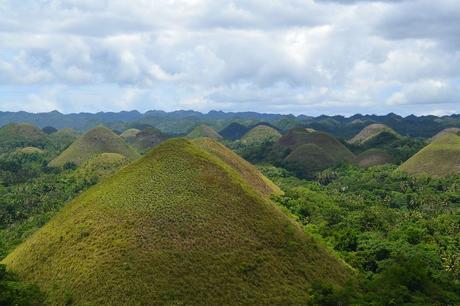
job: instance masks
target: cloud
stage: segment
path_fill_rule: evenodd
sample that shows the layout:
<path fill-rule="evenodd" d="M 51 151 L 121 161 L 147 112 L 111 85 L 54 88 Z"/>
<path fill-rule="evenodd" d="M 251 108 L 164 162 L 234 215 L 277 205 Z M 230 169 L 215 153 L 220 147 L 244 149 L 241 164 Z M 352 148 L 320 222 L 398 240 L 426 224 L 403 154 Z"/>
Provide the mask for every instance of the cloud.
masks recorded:
<path fill-rule="evenodd" d="M 64 112 L 96 110 L 194 108 L 204 111 L 212 109 L 310 113 L 319 111 L 328 113 L 353 111 L 359 107 L 367 112 L 413 111 L 415 107 L 426 112 L 427 105 L 447 103 L 446 109 L 460 110 L 458 97 L 455 93 L 460 75 L 460 54 L 458 50 L 460 5 L 452 0 L 361 1 L 277 0 L 272 1 L 252 0 L 188 0 L 154 1 L 132 0 L 90 1 L 86 0 L 20 1 L 5 0 L 0 3 L 0 104 L 5 110 L 12 107 L 33 110 L 55 107 Z"/>

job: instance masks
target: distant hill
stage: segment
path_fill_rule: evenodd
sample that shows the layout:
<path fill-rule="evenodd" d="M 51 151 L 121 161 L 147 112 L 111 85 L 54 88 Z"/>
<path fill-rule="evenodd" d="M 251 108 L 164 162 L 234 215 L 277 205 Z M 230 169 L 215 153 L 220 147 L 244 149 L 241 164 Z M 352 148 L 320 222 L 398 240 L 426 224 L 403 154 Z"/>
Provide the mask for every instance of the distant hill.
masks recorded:
<path fill-rule="evenodd" d="M 439 138 L 448 133 L 452 133 L 460 136 L 460 128 L 447 128 L 443 130 L 442 130 L 432 137 L 432 140 L 435 140 Z"/>
<path fill-rule="evenodd" d="M 143 154 L 169 138 L 169 136 L 157 129 L 152 127 L 148 127 L 143 130 L 138 132 L 133 139 L 129 141 L 133 147 Z"/>
<path fill-rule="evenodd" d="M 382 149 L 370 149 L 365 151 L 357 156 L 357 161 L 360 166 L 364 167 L 368 167 L 387 164 L 392 163 L 393 159 L 389 153 Z"/>
<path fill-rule="evenodd" d="M 258 125 L 253 128 L 241 138 L 241 143 L 248 145 L 253 144 L 261 143 L 269 141 L 270 142 L 276 142 L 282 135 L 277 130 L 272 127 L 265 125 Z"/>
<path fill-rule="evenodd" d="M 395 138 L 395 139 L 399 137 L 399 136 L 394 130 L 387 126 L 383 124 L 370 124 L 363 129 L 349 141 L 350 143 L 355 144 L 364 144 L 372 140 L 377 137 L 381 136 L 384 133 L 390 136 L 391 139 Z M 388 136 L 385 137 L 388 138 Z"/>
<path fill-rule="evenodd" d="M 355 157 L 352 152 L 347 149 L 342 143 L 332 136 L 326 133 L 317 131 L 312 129 L 298 128 L 290 130 L 278 140 L 273 149 L 273 153 L 278 159 L 282 158 L 286 167 L 300 175 L 305 176 L 310 176 L 317 172 L 325 169 L 333 165 L 341 163 L 351 163 L 355 161 Z"/>
<path fill-rule="evenodd" d="M 121 168 L 122 166 L 127 165 L 130 161 L 126 156 L 116 153 L 102 153 L 90 159 L 80 166 L 76 171 L 76 176 L 81 177 L 87 177 L 89 180 L 93 177 L 102 178 L 113 173 L 117 170 Z"/>
<path fill-rule="evenodd" d="M 56 167 L 61 166 L 67 163 L 72 163 L 79 165 L 101 153 L 117 153 L 123 155 L 132 160 L 140 156 L 134 149 L 124 142 L 122 138 L 114 133 L 110 129 L 100 126 L 89 131 L 80 137 L 69 147 L 57 157 L 50 162 L 50 166 Z"/>
<path fill-rule="evenodd" d="M 9 151 L 17 148 L 24 147 L 36 147 L 42 149 L 51 143 L 47 134 L 40 129 L 34 126 L 29 124 L 22 123 L 20 124 L 9 124 L 4 126 L 0 128 L 0 153 Z"/>
<path fill-rule="evenodd" d="M 218 133 L 224 137 L 224 139 L 231 140 L 237 140 L 243 137 L 250 129 L 250 128 L 246 126 L 236 122 L 232 122 Z"/>
<path fill-rule="evenodd" d="M 121 137 L 126 141 L 129 143 L 131 143 L 141 131 L 141 130 L 133 128 L 131 128 L 124 131 L 124 132 L 120 134 L 120 138 Z"/>
<path fill-rule="evenodd" d="M 426 174 L 435 177 L 444 177 L 453 174 L 460 174 L 460 137 L 454 133 L 446 133 L 443 135 L 438 137 L 428 145 L 399 167 L 399 170 L 414 175 Z"/>
<path fill-rule="evenodd" d="M 70 128 L 66 128 L 59 130 L 49 135 L 50 140 L 51 140 L 55 147 L 59 148 L 59 152 L 65 149 L 73 143 L 79 136 L 79 134 L 74 130 Z"/>
<path fill-rule="evenodd" d="M 68 205 L 46 225 L 10 254 L 3 262 L 23 280 L 36 284 L 47 294 L 47 304 L 64 305 L 70 301 L 76 305 L 229 305 L 237 303 L 248 305 L 302 305 L 308 300 L 308 289 L 313 283 L 326 282 L 339 286 L 345 284 L 350 272 L 340 261 L 330 254 L 264 196 L 257 192 L 235 167 L 226 163 L 224 157 L 210 153 L 213 149 L 205 150 L 199 145 L 183 139 L 175 139 L 164 142 L 137 161 L 130 164 L 81 195 Z"/>
<path fill-rule="evenodd" d="M 223 138 L 220 134 L 216 132 L 213 128 L 207 125 L 203 124 L 196 126 L 191 132 L 187 134 L 187 138 L 194 139 L 194 138 L 207 137 L 212 139 L 219 140 Z"/>

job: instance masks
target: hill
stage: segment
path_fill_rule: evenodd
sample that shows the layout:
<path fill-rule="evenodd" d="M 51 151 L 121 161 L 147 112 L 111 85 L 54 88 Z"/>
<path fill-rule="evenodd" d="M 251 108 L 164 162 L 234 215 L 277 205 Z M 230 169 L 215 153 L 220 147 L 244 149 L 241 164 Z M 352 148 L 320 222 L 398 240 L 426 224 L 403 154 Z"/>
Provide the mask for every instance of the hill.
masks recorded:
<path fill-rule="evenodd" d="M 275 142 L 282 136 L 277 130 L 272 127 L 265 125 L 257 125 L 242 137 L 241 142 L 246 145 L 256 144 L 266 142 Z"/>
<path fill-rule="evenodd" d="M 24 123 L 19 124 L 8 124 L 0 128 L 0 153 L 5 152 L 21 147 L 36 147 L 42 149 L 47 146 L 50 142 L 46 133 L 45 133 L 40 129 L 32 125 Z"/>
<path fill-rule="evenodd" d="M 442 130 L 432 137 L 432 140 L 435 140 L 448 133 L 452 133 L 460 136 L 460 128 L 447 128 L 443 130 Z"/>
<path fill-rule="evenodd" d="M 156 146 L 170 137 L 163 133 L 158 129 L 152 127 L 148 127 L 143 130 L 139 132 L 131 142 L 131 145 L 139 151 L 139 152 L 144 153 Z"/>
<path fill-rule="evenodd" d="M 446 133 L 436 139 L 400 166 L 398 170 L 414 175 L 424 174 L 435 177 L 444 177 L 453 174 L 460 174 L 460 136 L 453 133 Z"/>
<path fill-rule="evenodd" d="M 356 144 L 364 144 L 370 141 L 375 138 L 380 136 L 383 134 L 390 136 L 390 138 L 395 139 L 399 137 L 399 136 L 394 130 L 387 126 L 383 124 L 370 124 L 363 129 L 349 141 L 349 143 Z M 387 138 L 389 137 L 384 137 Z"/>
<path fill-rule="evenodd" d="M 93 177 L 100 178 L 105 177 L 111 174 L 123 166 L 128 164 L 131 161 L 123 155 L 116 153 L 102 153 L 94 157 L 87 161 L 78 168 L 75 175 L 80 178 L 85 177 L 90 180 Z"/>
<path fill-rule="evenodd" d="M 314 172 L 323 170 L 333 165 L 343 163 L 352 163 L 356 159 L 352 152 L 347 149 L 341 142 L 329 134 L 311 129 L 299 128 L 295 128 L 290 130 L 277 141 L 274 146 L 271 154 L 273 159 L 278 163 L 284 164 L 285 167 L 301 176 L 307 177 L 312 176 Z"/>
<path fill-rule="evenodd" d="M 194 138 L 206 137 L 217 140 L 221 140 L 223 137 L 213 129 L 213 128 L 203 124 L 196 126 L 187 136 L 187 138 L 193 139 Z"/>
<path fill-rule="evenodd" d="M 294 223 L 269 200 L 254 190 L 242 176 L 220 158 L 184 139 L 174 139 L 162 143 L 142 158 L 130 164 L 81 195 L 69 204 L 45 226 L 9 255 L 3 262 L 22 279 L 37 285 L 47 294 L 49 305 L 73 304 L 114 305 L 163 305 L 294 304 L 298 305 L 307 302 L 309 285 L 319 282 L 330 282 L 336 285 L 343 285 L 349 274 L 348 269 Z"/>
<path fill-rule="evenodd" d="M 122 138 L 114 133 L 110 129 L 100 126 L 89 131 L 79 138 L 63 152 L 60 155 L 50 162 L 50 166 L 57 167 L 62 166 L 67 163 L 75 163 L 76 165 L 80 165 L 86 161 L 102 153 L 117 153 L 123 155 L 132 160 L 138 158 L 139 154 L 131 147 L 124 142 Z"/>
<path fill-rule="evenodd" d="M 217 157 L 236 171 L 256 190 L 264 195 L 268 196 L 272 194 L 280 194 L 282 193 L 278 186 L 277 186 L 263 175 L 251 164 L 242 158 L 237 154 L 222 144 L 209 138 L 198 138 L 193 140 L 194 143 L 211 154 Z"/>
<path fill-rule="evenodd" d="M 16 149 L 16 153 L 17 152 L 25 154 L 42 154 L 45 152 L 41 149 L 36 147 L 22 147 L 24 148 L 20 148 Z"/>
<path fill-rule="evenodd" d="M 363 167 L 368 167 L 385 164 L 392 163 L 393 159 L 389 153 L 382 149 L 369 149 L 358 155 L 357 158 L 358 164 Z"/>
<path fill-rule="evenodd" d="M 250 129 L 250 128 L 246 126 L 236 122 L 233 122 L 227 126 L 218 133 L 223 136 L 224 139 L 231 140 L 237 140 L 243 137 Z"/>
<path fill-rule="evenodd" d="M 121 137 L 126 141 L 129 143 L 131 143 L 141 131 L 141 130 L 133 128 L 131 128 L 126 130 L 119 136 Z"/>

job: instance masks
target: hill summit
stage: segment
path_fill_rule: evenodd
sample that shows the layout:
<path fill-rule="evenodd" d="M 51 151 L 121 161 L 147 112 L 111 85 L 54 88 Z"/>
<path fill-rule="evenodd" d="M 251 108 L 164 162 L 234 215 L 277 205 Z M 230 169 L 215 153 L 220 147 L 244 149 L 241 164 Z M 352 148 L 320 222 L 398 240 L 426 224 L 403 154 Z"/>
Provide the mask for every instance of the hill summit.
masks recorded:
<path fill-rule="evenodd" d="M 241 141 L 242 143 L 247 145 L 261 143 L 268 141 L 272 141 L 273 142 L 277 141 L 282 135 L 275 129 L 272 127 L 265 125 L 257 125 L 242 137 Z"/>
<path fill-rule="evenodd" d="M 383 133 L 384 134 L 391 137 L 389 138 L 396 138 L 400 136 L 391 128 L 383 124 L 378 124 L 374 123 L 376 124 L 371 124 L 367 126 L 363 129 L 349 141 L 350 143 L 355 144 L 363 144 L 368 142 L 377 137 L 381 137 Z"/>
<path fill-rule="evenodd" d="M 454 133 L 446 133 L 443 135 L 439 136 L 428 145 L 400 166 L 398 170 L 414 175 L 419 175 L 424 174 L 435 177 L 444 177 L 453 174 L 460 174 L 460 136 Z"/>
<path fill-rule="evenodd" d="M 308 298 L 308 289 L 312 283 L 324 281 L 343 286 L 349 274 L 348 269 L 294 223 L 269 200 L 251 185 L 236 166 L 227 162 L 226 158 L 185 139 L 173 139 L 162 143 L 142 158 L 128 165 L 78 197 L 68 205 L 46 225 L 10 254 L 3 262 L 23 279 L 40 286 L 47 295 L 49 305 L 73 304 L 114 305 L 225 305 L 239 303 L 248 305 L 261 304 L 303 305 Z M 218 147 L 225 152 L 225 147 Z"/>
<path fill-rule="evenodd" d="M 50 162 L 50 166 L 57 167 L 70 162 L 79 165 L 102 153 L 117 153 L 123 155 L 132 160 L 138 158 L 139 154 L 134 149 L 124 142 L 122 138 L 107 128 L 102 126 L 99 126 L 90 130 L 79 138 L 63 152 L 60 155 Z"/>
<path fill-rule="evenodd" d="M 216 130 L 209 126 L 204 124 L 203 124 L 196 126 L 187 136 L 187 138 L 194 139 L 194 138 L 207 137 L 216 140 L 220 140 L 223 138 Z"/>

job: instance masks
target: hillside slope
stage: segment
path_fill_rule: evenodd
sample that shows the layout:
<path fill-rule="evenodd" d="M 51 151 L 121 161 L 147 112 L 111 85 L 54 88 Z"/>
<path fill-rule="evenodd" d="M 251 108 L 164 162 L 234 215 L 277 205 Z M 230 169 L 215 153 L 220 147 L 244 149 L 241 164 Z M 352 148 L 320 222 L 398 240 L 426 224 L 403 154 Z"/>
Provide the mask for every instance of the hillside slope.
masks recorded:
<path fill-rule="evenodd" d="M 217 140 L 221 140 L 223 138 L 216 130 L 209 126 L 204 124 L 201 124 L 194 128 L 186 137 L 190 139 L 198 138 L 202 137 L 206 137 Z"/>
<path fill-rule="evenodd" d="M 394 130 L 387 126 L 383 124 L 370 124 L 364 128 L 356 135 L 349 141 L 349 143 L 356 144 L 363 144 L 368 142 L 374 138 L 377 137 L 383 133 L 388 134 L 388 136 L 393 136 L 390 138 L 396 138 L 400 136 L 394 131 Z"/>
<path fill-rule="evenodd" d="M 132 160 L 138 158 L 139 154 L 131 147 L 124 142 L 122 138 L 114 133 L 110 129 L 100 126 L 89 131 L 79 138 L 63 152 L 60 155 L 50 162 L 50 166 L 54 167 L 58 167 L 70 162 L 79 165 L 92 158 L 102 153 L 117 153 L 123 155 Z"/>
<path fill-rule="evenodd" d="M 348 269 L 308 236 L 270 201 L 252 188 L 240 174 L 218 157 L 182 138 L 164 142 L 140 159 L 123 168 L 74 200 L 44 227 L 9 255 L 3 262 L 23 279 L 39 285 L 48 295 L 48 303 L 52 305 L 76 304 L 109 305 L 188 305 L 269 304 L 296 305 L 305 304 L 310 284 L 322 281 L 343 285 L 349 274 Z"/>
<path fill-rule="evenodd" d="M 48 139 L 48 135 L 38 128 L 32 125 L 24 123 L 19 124 L 9 124 L 4 126 L 0 128 L 0 153 L 8 151 L 16 148 L 23 147 L 36 147 L 42 149 L 46 146 L 50 144 L 50 140 Z"/>
<path fill-rule="evenodd" d="M 460 136 L 460 128 L 455 128 L 456 127 L 452 128 L 447 128 L 437 133 L 437 134 L 432 137 L 432 140 L 435 140 L 448 133 L 452 133 Z"/>
<path fill-rule="evenodd" d="M 269 126 L 265 125 L 258 125 L 252 129 L 242 137 L 241 142 L 244 144 L 248 145 L 266 142 L 267 141 L 272 141 L 274 142 L 278 140 L 282 135 L 275 129 Z"/>
<path fill-rule="evenodd" d="M 435 177 L 444 177 L 453 174 L 460 174 L 460 137 L 453 133 L 446 133 L 436 139 L 408 160 L 399 167 L 399 170 L 414 175 L 426 174 Z"/>
<path fill-rule="evenodd" d="M 144 153 L 156 146 L 167 139 L 168 139 L 168 136 L 157 129 L 152 127 L 148 127 L 136 134 L 135 138 L 131 141 L 131 145 L 139 151 L 139 152 Z"/>

